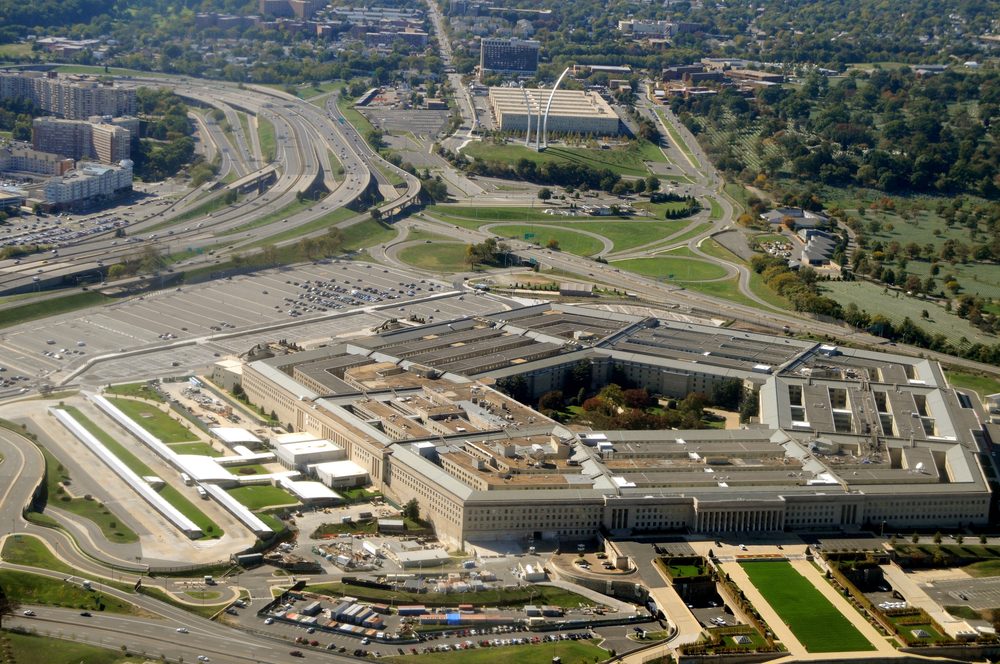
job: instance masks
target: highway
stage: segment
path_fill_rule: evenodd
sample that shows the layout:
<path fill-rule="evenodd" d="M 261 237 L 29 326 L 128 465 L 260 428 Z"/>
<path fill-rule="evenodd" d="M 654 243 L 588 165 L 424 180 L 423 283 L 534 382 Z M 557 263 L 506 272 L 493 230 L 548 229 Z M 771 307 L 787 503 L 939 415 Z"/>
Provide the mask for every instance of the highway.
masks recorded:
<path fill-rule="evenodd" d="M 237 203 L 206 216 L 186 217 L 184 223 L 170 224 L 171 218 L 190 213 L 224 191 L 200 198 L 189 193 L 178 203 L 136 220 L 128 228 L 129 241 L 114 238 L 111 233 L 93 236 L 78 244 L 60 248 L 58 258 L 50 254 L 36 254 L 17 261 L 0 261 L 0 292 L 37 289 L 48 280 L 58 280 L 64 275 L 95 271 L 128 258 L 139 258 L 151 245 L 164 254 L 214 251 L 214 257 L 205 256 L 188 261 L 188 266 L 223 261 L 229 254 L 266 241 L 268 237 L 314 222 L 335 210 L 355 202 L 370 186 L 372 176 L 386 181 L 382 171 L 393 170 L 406 184 L 405 191 L 379 187 L 388 200 L 381 208 L 386 217 L 414 201 L 420 193 L 419 179 L 389 164 L 367 146 L 350 123 L 342 124 L 310 103 L 269 88 L 252 86 L 242 89 L 232 85 L 177 77 L 148 79 L 134 78 L 124 82 L 130 85 L 152 85 L 172 87 L 182 97 L 224 110 L 236 143 L 235 147 L 217 124 L 207 120 L 198 123 L 205 139 L 223 157 L 220 176 L 231 171 L 240 176 L 253 173 L 255 141 L 247 141 L 234 108 L 242 108 L 255 115 L 266 115 L 274 124 L 278 147 L 275 162 L 281 176 L 264 195 L 250 194 Z M 318 183 L 331 193 L 309 208 L 288 216 L 287 220 L 273 218 L 297 200 L 297 195 L 313 190 Z M 334 171 L 328 155 L 334 154 L 345 170 L 341 181 Z M 265 225 L 255 225 L 255 220 L 271 216 L 273 220 Z M 141 209 L 134 206 L 128 209 L 137 212 Z"/>

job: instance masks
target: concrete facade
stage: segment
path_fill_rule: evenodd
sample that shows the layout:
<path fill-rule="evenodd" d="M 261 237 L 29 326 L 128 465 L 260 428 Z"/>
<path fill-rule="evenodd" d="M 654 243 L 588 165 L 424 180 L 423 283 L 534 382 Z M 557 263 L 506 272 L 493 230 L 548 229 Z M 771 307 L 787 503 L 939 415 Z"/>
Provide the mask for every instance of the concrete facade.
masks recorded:
<path fill-rule="evenodd" d="M 592 91 L 556 90 L 549 113 L 547 127 L 549 134 L 616 135 L 621 134 L 621 123 L 618 115 L 600 95 Z M 532 131 L 536 128 L 540 110 L 543 115 L 551 90 L 496 87 L 489 89 L 489 100 L 496 126 L 502 131 L 527 132 L 530 112 Z"/>

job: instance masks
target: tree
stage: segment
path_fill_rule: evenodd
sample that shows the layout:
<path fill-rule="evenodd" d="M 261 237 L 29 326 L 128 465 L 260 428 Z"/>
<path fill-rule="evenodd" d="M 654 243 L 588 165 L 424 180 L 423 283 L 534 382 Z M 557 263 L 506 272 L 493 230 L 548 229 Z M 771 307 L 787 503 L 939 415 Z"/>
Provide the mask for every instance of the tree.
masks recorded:
<path fill-rule="evenodd" d="M 544 393 L 540 398 L 538 404 L 539 411 L 560 410 L 564 403 L 564 396 L 562 391 L 558 390 L 555 390 Z"/>
<path fill-rule="evenodd" d="M 546 201 L 551 199 L 553 195 L 551 190 L 547 187 L 544 187 L 538 190 L 537 197 L 541 200 Z"/>
<path fill-rule="evenodd" d="M 2 627 L 2 620 L 5 615 L 14 615 L 21 605 L 14 599 L 7 596 L 2 587 L 0 587 L 0 627 Z"/>
<path fill-rule="evenodd" d="M 645 188 L 648 193 L 652 194 L 658 191 L 661 185 L 660 181 L 655 175 L 651 175 L 646 178 L 645 184 Z"/>
<path fill-rule="evenodd" d="M 402 512 L 402 516 L 406 519 L 414 521 L 419 521 L 420 517 L 420 510 L 418 500 L 414 497 L 404 505 Z"/>
<path fill-rule="evenodd" d="M 554 238 L 549 238 L 546 244 L 547 248 L 554 251 L 559 251 L 560 247 L 558 239 Z"/>

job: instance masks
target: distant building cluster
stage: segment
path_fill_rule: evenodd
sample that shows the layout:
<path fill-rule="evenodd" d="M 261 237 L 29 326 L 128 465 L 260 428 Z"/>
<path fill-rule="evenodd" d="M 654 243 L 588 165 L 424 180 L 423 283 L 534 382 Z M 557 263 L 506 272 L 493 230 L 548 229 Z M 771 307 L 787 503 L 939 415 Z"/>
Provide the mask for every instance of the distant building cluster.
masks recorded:
<path fill-rule="evenodd" d="M 618 21 L 618 30 L 624 35 L 639 39 L 647 39 L 656 38 L 665 39 L 679 34 L 696 32 L 702 28 L 701 24 L 689 22 L 677 22 L 662 20 L 651 20 L 627 19 Z"/>
<path fill-rule="evenodd" d="M 54 153 L 36 150 L 23 143 L 11 143 L 0 147 L 0 172 L 10 172 L 29 173 L 43 175 L 61 175 L 75 168 L 75 160 Z"/>
<path fill-rule="evenodd" d="M 662 70 L 661 76 L 665 89 L 660 92 L 662 97 L 667 94 L 690 96 L 710 94 L 717 94 L 720 87 L 736 88 L 749 94 L 756 88 L 779 85 L 785 82 L 785 76 L 780 73 L 754 69 L 753 63 L 740 59 L 718 58 L 705 58 L 700 62 L 669 67 Z"/>
<path fill-rule="evenodd" d="M 598 93 L 593 91 L 559 90 L 554 94 L 546 128 L 550 134 L 569 134 L 615 136 L 621 133 L 621 123 L 618 115 Z M 543 116 L 551 91 L 547 89 L 531 89 L 516 87 L 491 87 L 489 91 L 489 101 L 496 125 L 500 131 L 522 133 L 527 131 L 529 118 L 533 132 L 537 128 L 539 117 Z"/>
<path fill-rule="evenodd" d="M 135 90 L 115 86 L 90 77 L 70 77 L 60 76 L 53 72 L 27 72 L 0 72 L 0 99 L 22 98 L 30 100 L 42 110 L 59 118 L 81 120 L 94 116 L 116 116 L 135 115 L 137 110 Z"/>

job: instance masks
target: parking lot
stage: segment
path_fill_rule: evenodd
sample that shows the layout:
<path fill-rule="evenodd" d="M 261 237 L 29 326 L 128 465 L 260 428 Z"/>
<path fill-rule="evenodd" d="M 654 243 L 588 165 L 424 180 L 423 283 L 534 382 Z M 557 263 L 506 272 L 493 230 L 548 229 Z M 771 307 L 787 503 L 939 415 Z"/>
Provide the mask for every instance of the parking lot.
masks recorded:
<path fill-rule="evenodd" d="M 342 335 L 366 331 L 390 318 L 415 318 L 428 322 L 505 309 L 505 305 L 495 298 L 454 292 L 449 284 L 369 263 L 334 261 L 325 263 L 268 271 L 133 297 L 112 305 L 12 327 L 0 336 L 0 366 L 4 377 L 25 376 L 12 387 L 27 386 L 42 379 L 56 380 L 95 356 L 149 348 L 140 363 L 131 358 L 98 363 L 83 379 L 92 383 L 184 372 L 209 365 L 220 355 L 243 352 L 256 343 L 283 337 L 304 345 L 326 342 Z M 282 325 L 278 330 L 260 330 L 260 327 Z"/>
<path fill-rule="evenodd" d="M 1000 606 L 1000 578 L 996 577 L 937 580 L 932 583 L 922 584 L 923 588 L 932 599 L 942 606 L 964 605 L 976 609 L 988 609 Z"/>

